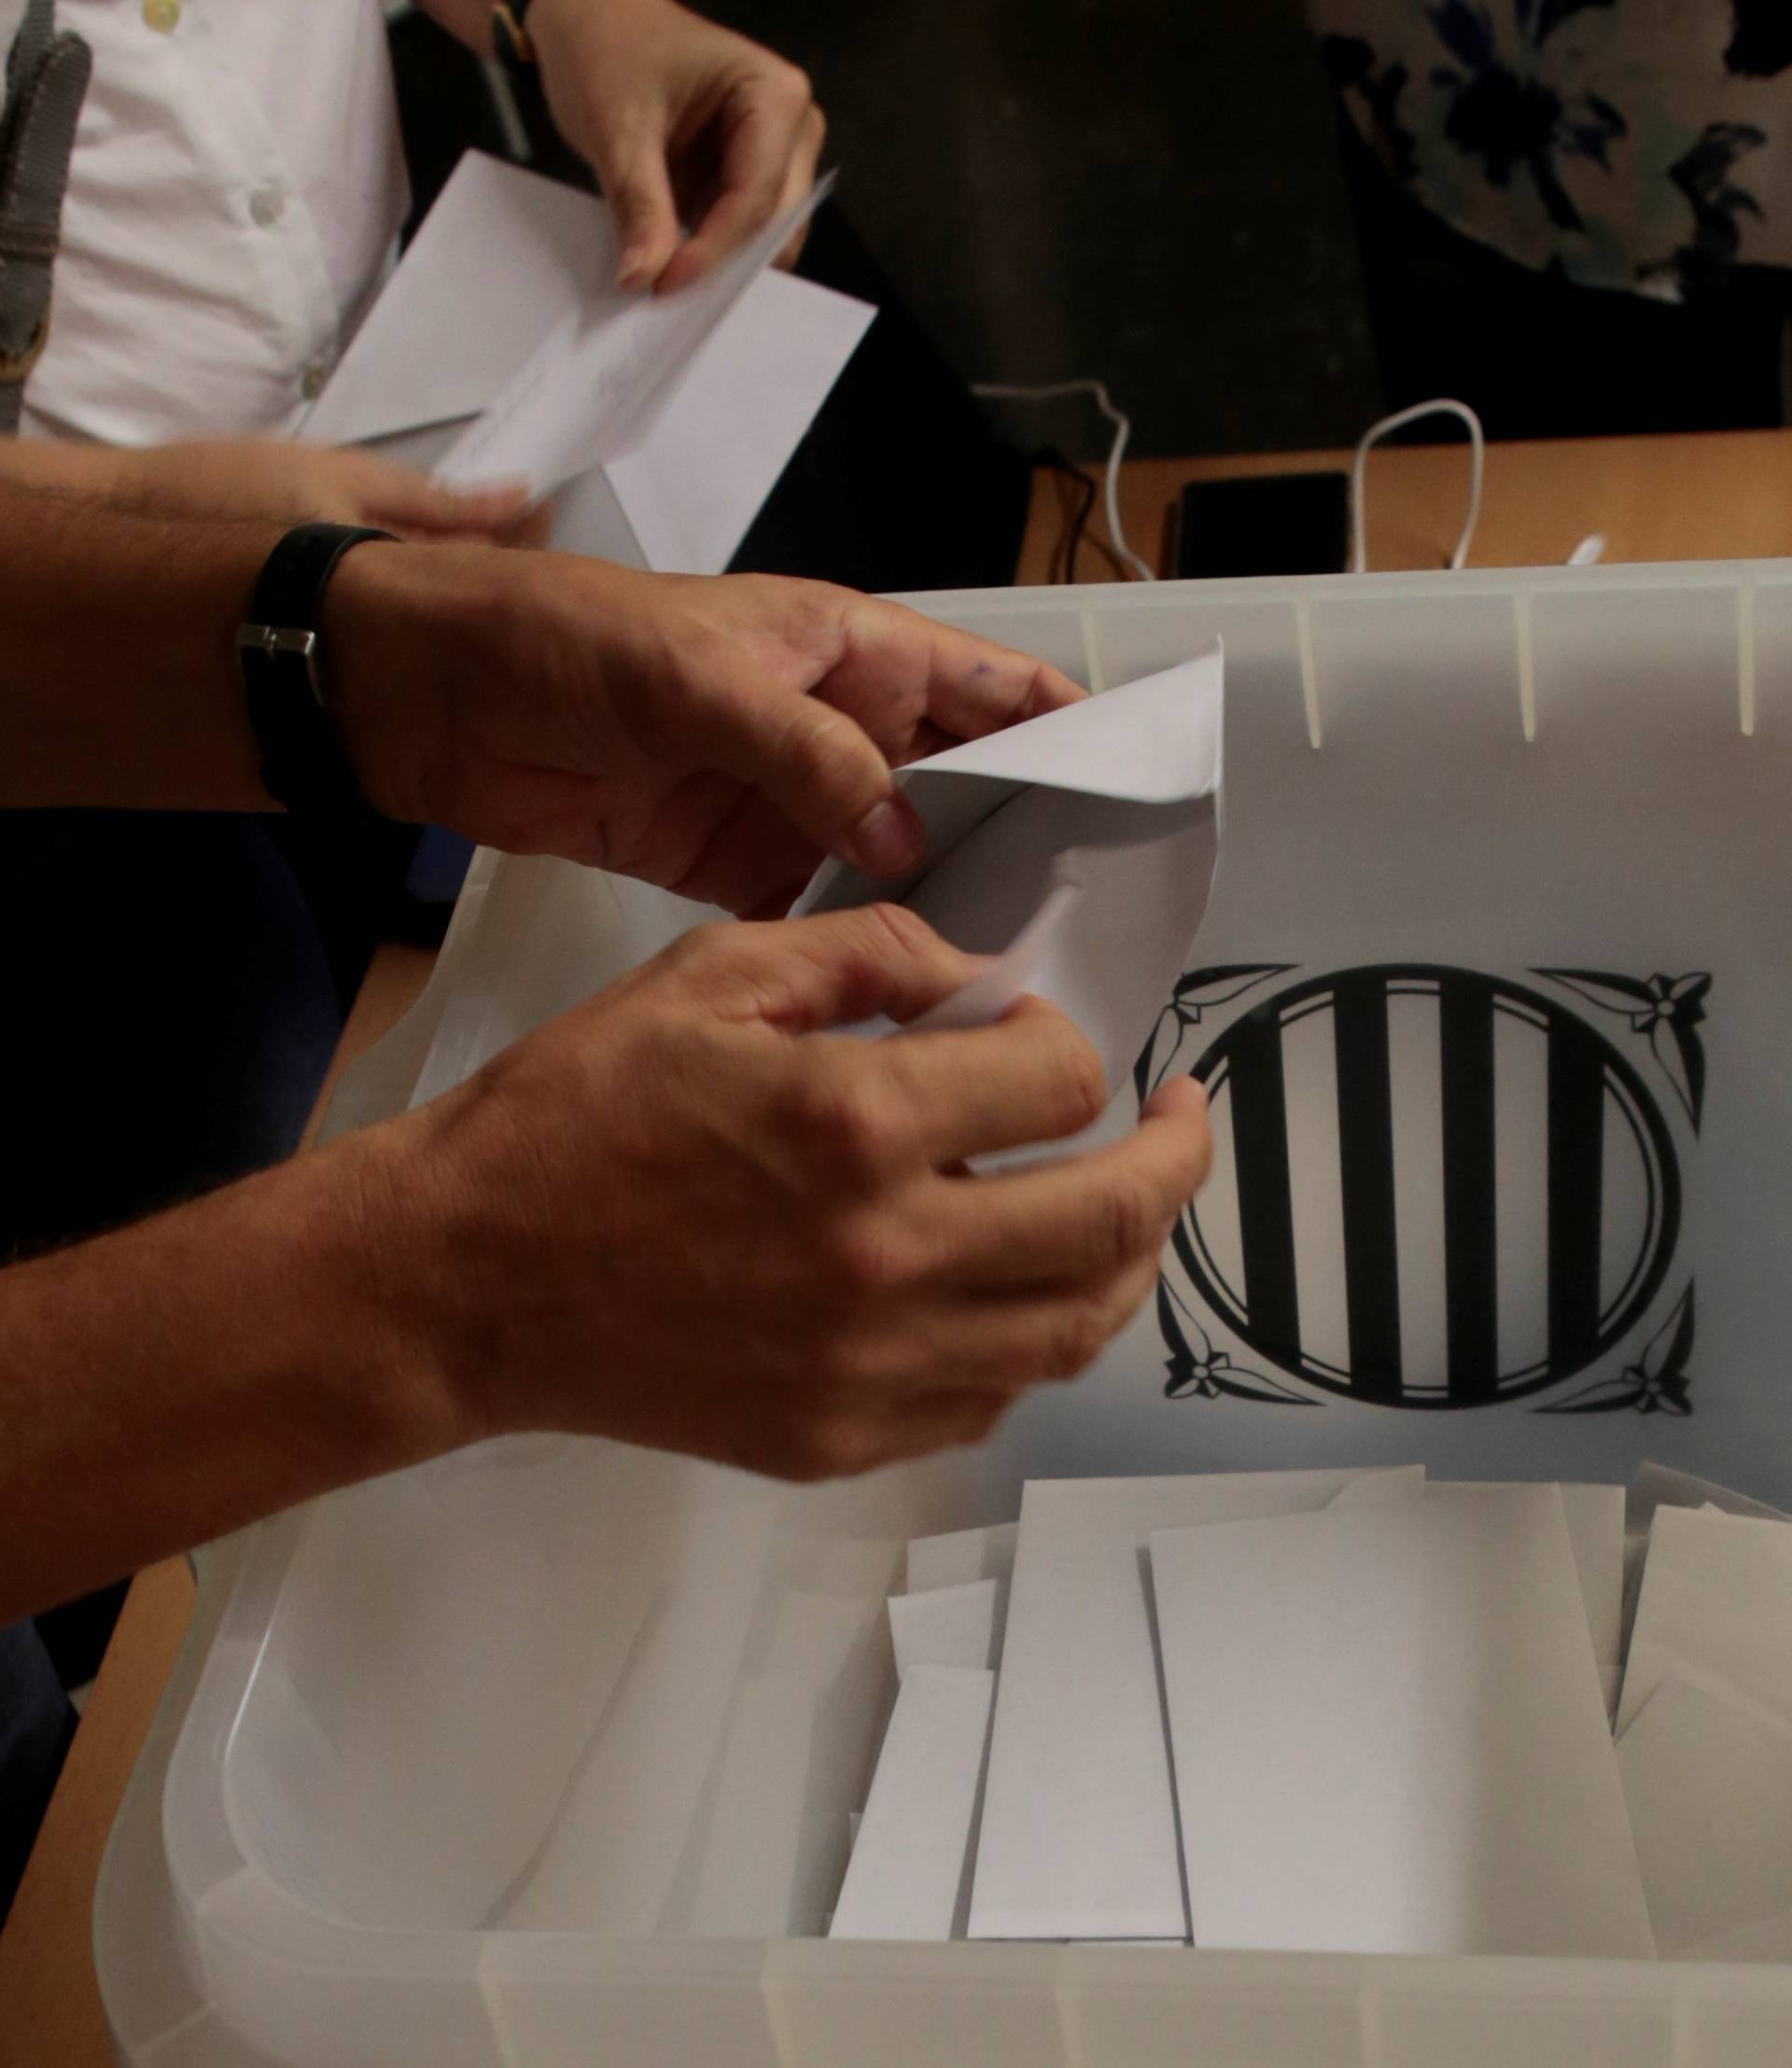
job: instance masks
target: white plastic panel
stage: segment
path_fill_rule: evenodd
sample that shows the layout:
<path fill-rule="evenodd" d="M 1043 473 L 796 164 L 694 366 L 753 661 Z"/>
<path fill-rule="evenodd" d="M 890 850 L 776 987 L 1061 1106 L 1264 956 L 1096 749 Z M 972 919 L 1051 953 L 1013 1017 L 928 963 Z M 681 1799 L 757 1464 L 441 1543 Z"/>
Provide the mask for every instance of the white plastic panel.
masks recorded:
<path fill-rule="evenodd" d="M 1792 2056 L 1792 1969 L 1728 1966 L 1699 1968 L 1680 1977 L 1687 2000 L 1683 2002 L 1684 2047 L 1673 2068 L 1782 2068 Z"/>
<path fill-rule="evenodd" d="M 1183 1949 L 1072 1949 L 1062 1959 L 1058 1990 L 1075 2061 L 1108 2068 L 1374 2068 L 1365 2057 L 1359 1995 L 1361 1963 L 1343 1959 L 1207 1953 Z"/>
<path fill-rule="evenodd" d="M 693 1944 L 672 1940 L 631 1944 L 550 1935 L 507 1934 L 491 1937 L 484 1965 L 484 1989 L 509 2068 L 785 2068 L 761 1984 L 764 1949 L 759 1945 Z M 394 2055 L 395 2062 L 425 2057 Z"/>
<path fill-rule="evenodd" d="M 901 1947 L 791 1942 L 771 1949 L 765 1981 L 783 2050 L 780 2068 L 1070 2068 L 1052 1982 L 1060 1955 L 1056 1948 Z"/>
<path fill-rule="evenodd" d="M 1386 1961 L 1373 1963 L 1366 2019 L 1375 2040 L 1371 2068 L 1675 2068 L 1673 1977 L 1647 1963 L 1446 1963 Z"/>

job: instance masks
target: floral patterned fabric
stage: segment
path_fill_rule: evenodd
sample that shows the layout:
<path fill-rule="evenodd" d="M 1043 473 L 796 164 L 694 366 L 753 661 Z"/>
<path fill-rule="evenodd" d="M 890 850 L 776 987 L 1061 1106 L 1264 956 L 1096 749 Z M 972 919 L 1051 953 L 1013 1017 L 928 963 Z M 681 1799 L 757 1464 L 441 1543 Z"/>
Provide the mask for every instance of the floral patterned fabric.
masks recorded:
<path fill-rule="evenodd" d="M 1677 300 L 1737 264 L 1792 266 L 1792 0 L 1309 0 L 1326 65 L 1362 134 L 1407 191 L 1462 231 L 1535 269 L 1557 265 L 1575 281 Z"/>

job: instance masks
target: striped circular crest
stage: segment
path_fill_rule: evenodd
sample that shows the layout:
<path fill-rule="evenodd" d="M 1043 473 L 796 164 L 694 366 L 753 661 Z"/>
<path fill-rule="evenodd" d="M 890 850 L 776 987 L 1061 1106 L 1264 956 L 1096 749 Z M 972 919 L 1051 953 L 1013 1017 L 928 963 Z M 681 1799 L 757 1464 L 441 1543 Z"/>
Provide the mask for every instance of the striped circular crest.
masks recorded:
<path fill-rule="evenodd" d="M 1212 1177 L 1178 1222 L 1168 1264 L 1257 1357 L 1312 1385 L 1370 1404 L 1449 1409 L 1508 1400 L 1555 1385 L 1597 1362 L 1643 1318 L 1668 1270 L 1681 1224 L 1681 1181 L 1671 1131 L 1638 1072 L 1599 1032 L 1561 1003 L 1507 980 L 1415 963 L 1351 970 L 1299 982 L 1241 1015 L 1202 1054 L 1193 1071 L 1209 1089 L 1215 1152 Z"/>

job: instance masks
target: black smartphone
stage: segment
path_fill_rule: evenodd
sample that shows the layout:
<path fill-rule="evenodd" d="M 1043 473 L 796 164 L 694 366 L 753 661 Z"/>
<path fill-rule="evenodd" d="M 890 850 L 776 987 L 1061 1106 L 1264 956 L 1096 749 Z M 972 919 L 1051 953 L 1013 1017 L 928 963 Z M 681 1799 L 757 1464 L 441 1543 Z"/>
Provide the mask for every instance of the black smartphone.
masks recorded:
<path fill-rule="evenodd" d="M 1184 484 L 1173 512 L 1172 571 L 1183 579 L 1344 572 L 1348 550 L 1348 475 L 1341 469 L 1195 482 Z"/>

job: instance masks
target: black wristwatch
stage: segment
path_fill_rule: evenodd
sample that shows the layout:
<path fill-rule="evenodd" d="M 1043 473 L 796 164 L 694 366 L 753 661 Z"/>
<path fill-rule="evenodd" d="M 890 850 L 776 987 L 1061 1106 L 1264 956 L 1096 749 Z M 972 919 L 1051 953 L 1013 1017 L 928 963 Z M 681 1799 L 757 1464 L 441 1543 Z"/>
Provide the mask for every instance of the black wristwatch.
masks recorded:
<path fill-rule="evenodd" d="M 325 702 L 317 628 L 329 579 L 344 554 L 357 544 L 393 538 L 382 529 L 311 522 L 288 531 L 270 555 L 253 591 L 248 620 L 237 629 L 237 648 L 247 708 L 261 751 L 261 776 L 265 789 L 295 814 L 362 821 L 377 817 L 364 799 L 331 723 Z"/>

